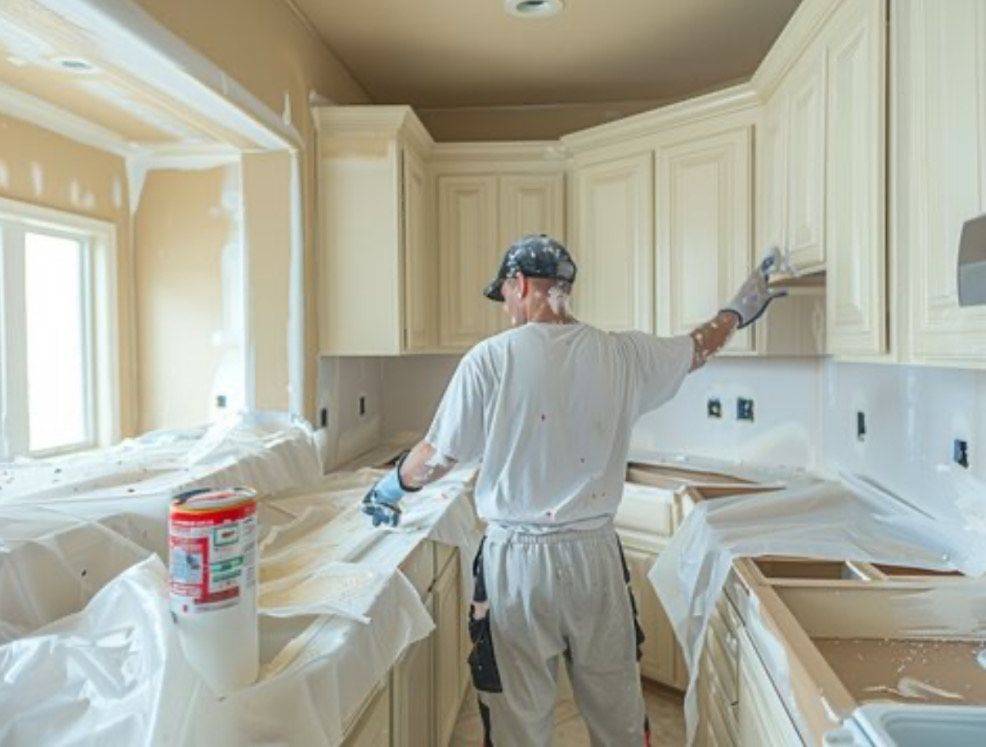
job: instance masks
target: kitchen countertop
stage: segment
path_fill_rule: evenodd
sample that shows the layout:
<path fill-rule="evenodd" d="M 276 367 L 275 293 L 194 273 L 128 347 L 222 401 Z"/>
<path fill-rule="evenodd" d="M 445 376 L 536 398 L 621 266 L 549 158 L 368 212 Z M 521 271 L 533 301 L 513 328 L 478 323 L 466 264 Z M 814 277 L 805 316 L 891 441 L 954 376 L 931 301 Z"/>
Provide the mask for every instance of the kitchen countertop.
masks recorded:
<path fill-rule="evenodd" d="M 893 542 L 874 539 L 871 546 L 882 563 L 869 563 L 865 534 L 879 532 L 880 522 L 866 527 L 866 504 L 841 484 L 798 470 L 774 469 L 681 455 L 634 451 L 627 479 L 669 488 L 682 505 L 677 526 L 712 545 L 734 543 L 738 554 L 724 553 L 726 593 L 738 609 L 752 641 L 805 744 L 821 744 L 824 734 L 849 719 L 861 704 L 876 701 L 986 705 L 986 673 L 975 658 L 986 642 L 986 583 L 945 570 L 910 569 L 892 565 L 924 560 L 933 568 L 942 568 L 942 556 L 900 543 L 895 557 Z M 665 562 L 664 571 L 650 576 L 659 595 L 681 614 L 688 606 L 675 585 L 674 563 Z M 801 522 L 809 526 L 801 548 L 780 542 L 785 552 L 770 553 L 771 540 Z M 814 546 L 828 559 L 798 566 L 783 558 L 757 562 L 743 555 L 773 555 L 815 557 Z M 746 507 L 764 507 L 761 551 L 744 553 L 757 533 L 757 516 Z M 858 546 L 846 541 L 838 518 L 843 509 L 847 525 L 860 527 Z M 913 601 L 923 596 L 938 614 L 934 619 L 915 611 Z M 691 509 L 703 502 L 711 502 L 690 524 L 685 522 Z M 695 565 L 701 550 L 693 540 L 689 563 Z M 813 527 L 811 516 L 820 504 L 825 508 Z M 864 624 L 867 614 L 884 623 L 877 626 Z M 776 523 L 790 506 L 789 525 Z M 845 609 L 855 607 L 867 613 L 847 616 Z M 691 523 L 707 524 L 704 536 Z M 845 545 L 842 557 L 836 551 L 840 542 Z M 668 550 L 681 553 L 672 540 Z M 745 525 L 747 534 L 732 534 Z"/>

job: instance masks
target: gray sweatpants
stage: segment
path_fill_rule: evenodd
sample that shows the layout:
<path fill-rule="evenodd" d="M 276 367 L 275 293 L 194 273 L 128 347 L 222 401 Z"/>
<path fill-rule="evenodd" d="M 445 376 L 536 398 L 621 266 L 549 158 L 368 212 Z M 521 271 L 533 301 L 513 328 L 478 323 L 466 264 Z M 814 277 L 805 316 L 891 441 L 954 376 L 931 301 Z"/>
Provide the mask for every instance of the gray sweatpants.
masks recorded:
<path fill-rule="evenodd" d="M 487 708 L 491 739 L 495 747 L 546 747 L 551 744 L 558 664 L 564 658 L 577 705 L 589 729 L 592 744 L 610 747 L 641 747 L 644 743 L 645 710 L 636 655 L 635 626 L 618 541 L 612 525 L 598 530 L 537 535 L 491 526 L 483 547 L 482 563 L 488 607 L 489 629 L 502 692 L 479 692 L 480 702 Z M 478 605 L 477 616 L 484 616 L 484 605 Z"/>

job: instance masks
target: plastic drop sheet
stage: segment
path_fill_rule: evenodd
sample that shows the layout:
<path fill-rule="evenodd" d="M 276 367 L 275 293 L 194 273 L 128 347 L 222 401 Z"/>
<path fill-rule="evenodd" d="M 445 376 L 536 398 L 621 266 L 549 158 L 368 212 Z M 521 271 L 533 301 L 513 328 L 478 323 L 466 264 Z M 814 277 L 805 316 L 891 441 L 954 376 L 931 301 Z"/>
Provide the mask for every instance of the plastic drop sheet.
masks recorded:
<path fill-rule="evenodd" d="M 944 571 L 957 570 L 969 576 L 981 576 L 986 569 L 986 486 L 966 475 L 944 468 L 939 509 L 932 512 L 925 506 L 916 506 L 865 479 L 846 475 L 838 482 L 820 482 L 769 493 L 717 498 L 698 503 L 657 559 L 648 576 L 665 609 L 683 651 L 690 675 L 684 708 L 689 742 L 693 741 L 697 725 L 697 684 L 701 651 L 708 624 L 735 558 L 774 555 L 893 564 Z M 782 692 L 789 668 L 781 646 L 772 646 L 769 632 L 757 629 L 757 618 L 746 621 L 753 639 L 761 639 Z"/>
<path fill-rule="evenodd" d="M 461 469 L 406 501 L 405 525 L 393 530 L 373 529 L 357 505 L 379 472 L 371 470 L 322 477 L 311 429 L 284 416 L 243 416 L 206 430 L 153 434 L 100 454 L 41 463 L 22 462 L 0 468 L 6 479 L 0 513 L 0 745 L 162 745 L 339 744 L 356 712 L 408 646 L 435 627 L 419 595 L 397 567 L 424 539 L 435 539 L 474 553 L 479 537 L 475 513 L 467 495 L 473 472 Z M 197 484 L 261 485 L 259 594 L 260 676 L 256 683 L 218 699 L 185 656 L 169 611 L 165 543 L 168 499 L 177 491 Z"/>

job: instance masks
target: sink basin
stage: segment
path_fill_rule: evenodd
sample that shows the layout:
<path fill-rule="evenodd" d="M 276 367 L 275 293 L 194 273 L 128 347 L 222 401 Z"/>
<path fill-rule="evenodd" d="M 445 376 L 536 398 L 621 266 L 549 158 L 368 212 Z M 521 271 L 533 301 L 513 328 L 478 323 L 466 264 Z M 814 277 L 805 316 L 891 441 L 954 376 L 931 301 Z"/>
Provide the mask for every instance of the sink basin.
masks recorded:
<path fill-rule="evenodd" d="M 783 579 L 806 580 L 867 580 L 867 576 L 849 562 L 843 561 L 771 557 L 754 558 L 754 563 L 767 579 L 779 580 Z"/>
<path fill-rule="evenodd" d="M 898 747 L 925 747 L 929 745 L 948 745 L 952 747 L 978 747 L 986 742 L 986 709 L 966 706 L 898 705 L 869 704 L 860 707 L 854 715 L 856 722 L 875 745 L 892 745 Z"/>

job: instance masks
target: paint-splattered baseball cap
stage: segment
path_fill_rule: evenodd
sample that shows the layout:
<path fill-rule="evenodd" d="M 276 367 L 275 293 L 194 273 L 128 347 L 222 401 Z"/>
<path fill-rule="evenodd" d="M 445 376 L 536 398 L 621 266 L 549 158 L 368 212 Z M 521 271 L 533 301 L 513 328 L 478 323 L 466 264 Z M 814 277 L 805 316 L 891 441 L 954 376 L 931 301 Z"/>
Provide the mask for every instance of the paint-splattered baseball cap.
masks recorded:
<path fill-rule="evenodd" d="M 520 273 L 527 277 L 556 279 L 574 284 L 577 269 L 573 259 L 564 245 L 545 234 L 524 236 L 516 240 L 505 253 L 496 279 L 485 288 L 483 294 L 492 301 L 503 302 L 502 285 L 505 280 Z"/>

